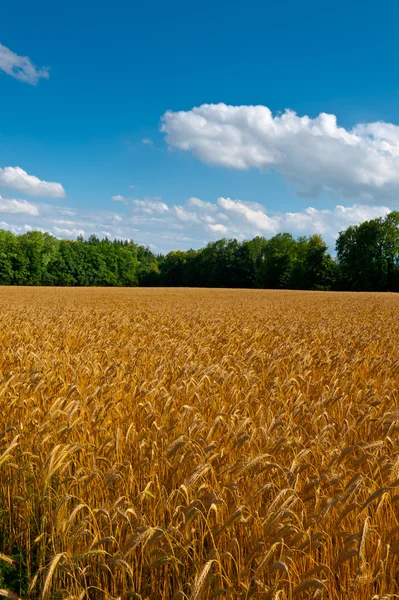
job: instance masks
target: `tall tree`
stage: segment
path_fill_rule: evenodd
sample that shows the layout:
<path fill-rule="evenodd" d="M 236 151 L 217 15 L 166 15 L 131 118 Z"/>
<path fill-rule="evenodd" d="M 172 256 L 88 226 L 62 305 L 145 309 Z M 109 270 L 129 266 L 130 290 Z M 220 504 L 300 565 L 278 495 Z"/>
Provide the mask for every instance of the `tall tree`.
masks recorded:
<path fill-rule="evenodd" d="M 342 287 L 355 290 L 376 291 L 397 290 L 399 286 L 398 275 L 399 245 L 399 212 L 392 212 L 385 217 L 366 221 L 357 226 L 351 226 L 339 234 L 336 244 L 337 257 L 339 262 Z"/>

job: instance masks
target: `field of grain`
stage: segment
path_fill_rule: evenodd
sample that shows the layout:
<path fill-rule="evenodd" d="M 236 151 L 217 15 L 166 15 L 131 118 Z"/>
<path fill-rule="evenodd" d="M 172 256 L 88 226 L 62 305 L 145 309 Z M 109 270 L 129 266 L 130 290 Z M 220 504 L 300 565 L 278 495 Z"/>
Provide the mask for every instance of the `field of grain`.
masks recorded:
<path fill-rule="evenodd" d="M 259 599 L 282 600 L 308 598 L 370 600 L 399 594 L 399 299 L 394 295 L 241 290 L 0 288 L 0 587 L 24 598 L 100 600 L 131 598 L 158 600 Z"/>

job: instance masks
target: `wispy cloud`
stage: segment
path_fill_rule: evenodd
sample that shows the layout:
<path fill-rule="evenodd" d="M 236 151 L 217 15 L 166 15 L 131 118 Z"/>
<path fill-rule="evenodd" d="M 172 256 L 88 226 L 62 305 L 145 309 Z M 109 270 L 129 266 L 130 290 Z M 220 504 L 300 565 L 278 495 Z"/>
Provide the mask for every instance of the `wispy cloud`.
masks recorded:
<path fill-rule="evenodd" d="M 145 145 L 152 146 L 154 144 L 153 140 L 152 140 L 149 138 L 145 138 L 143 139 L 142 140 L 142 144 Z"/>
<path fill-rule="evenodd" d="M 85 230 L 81 229 L 73 228 L 70 229 L 66 228 L 60 228 L 57 226 L 52 227 L 52 232 L 58 237 L 75 238 L 81 235 L 84 236 L 85 234 Z"/>
<path fill-rule="evenodd" d="M 29 175 L 26 171 L 19 167 L 6 167 L 4 168 L 0 168 L 0 187 L 3 187 L 16 190 L 23 193 L 33 196 L 57 198 L 64 198 L 66 194 L 64 188 L 60 183 L 44 181 L 33 175 Z"/>
<path fill-rule="evenodd" d="M 19 56 L 4 45 L 0 44 L 0 70 L 4 71 L 7 74 L 21 81 L 35 86 L 41 78 L 45 79 L 49 79 L 49 69 L 46 67 L 37 68 L 27 56 Z"/>
<path fill-rule="evenodd" d="M 128 203 L 128 199 L 123 196 L 118 194 L 111 197 L 111 200 L 115 202 L 121 202 L 127 205 Z"/>

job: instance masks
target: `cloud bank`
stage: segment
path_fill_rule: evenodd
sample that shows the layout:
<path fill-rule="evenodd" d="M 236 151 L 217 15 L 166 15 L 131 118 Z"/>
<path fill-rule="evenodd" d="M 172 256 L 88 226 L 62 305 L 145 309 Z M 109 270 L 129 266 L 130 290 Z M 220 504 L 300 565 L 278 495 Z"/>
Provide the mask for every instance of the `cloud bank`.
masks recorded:
<path fill-rule="evenodd" d="M 278 233 L 289 232 L 295 237 L 319 232 L 333 251 L 337 234 L 353 224 L 385 215 L 391 211 L 388 207 L 360 205 L 355 204 L 348 206 L 338 205 L 331 209 L 319 209 L 311 207 L 295 212 L 270 212 L 261 204 L 221 196 L 213 203 L 194 197 L 188 198 L 184 203 L 167 205 L 160 197 L 130 199 L 127 206 L 119 203 L 118 210 L 87 210 L 80 208 L 71 209 L 44 202 L 32 203 L 22 199 L 8 199 L 0 196 L 1 228 L 6 228 L 18 233 L 34 229 L 48 232 L 59 238 L 75 238 L 79 235 L 87 236 L 94 234 L 101 238 L 105 236 L 114 239 L 130 239 L 164 253 L 173 250 L 203 247 L 207 242 L 222 238 L 250 239 L 258 235 L 268 238 Z"/>
<path fill-rule="evenodd" d="M 221 104 L 205 104 L 188 111 L 168 111 L 163 115 L 161 129 L 169 146 L 191 152 L 204 163 L 237 169 L 255 168 L 266 171 L 272 169 L 280 173 L 301 195 L 316 198 L 323 192 L 331 193 L 336 197 L 363 203 L 397 205 L 399 189 L 399 126 L 383 122 L 359 124 L 349 130 L 338 126 L 336 115 L 321 113 L 315 118 L 300 116 L 291 110 L 275 115 L 265 106 L 230 106 Z"/>
<path fill-rule="evenodd" d="M 49 71 L 47 67 L 36 68 L 28 57 L 24 56 L 20 56 L 15 53 L 0 43 L 0 70 L 20 81 L 33 85 L 36 85 L 41 78 L 48 79 L 49 77 Z"/>
<path fill-rule="evenodd" d="M 238 239 L 248 239 L 258 235 L 269 237 L 284 232 L 290 232 L 295 236 L 306 235 L 317 233 L 323 236 L 329 245 L 333 245 L 338 233 L 350 225 L 385 215 L 391 211 L 388 207 L 380 206 L 355 205 L 347 206 L 338 205 L 331 209 L 318 209 L 310 207 L 298 212 L 268 212 L 261 204 L 228 198 L 220 197 L 216 203 L 204 202 L 196 198 L 191 198 L 182 206 L 175 205 L 171 211 L 175 220 L 179 221 L 186 231 L 188 230 L 211 234 L 213 239 L 220 237 L 234 237 Z"/>

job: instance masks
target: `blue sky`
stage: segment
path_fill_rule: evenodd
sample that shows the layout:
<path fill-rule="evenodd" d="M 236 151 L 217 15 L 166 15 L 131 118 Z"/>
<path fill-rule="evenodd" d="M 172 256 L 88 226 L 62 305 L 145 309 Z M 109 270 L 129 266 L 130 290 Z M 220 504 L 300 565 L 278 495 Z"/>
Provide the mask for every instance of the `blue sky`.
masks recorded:
<path fill-rule="evenodd" d="M 75 237 L 79 233 L 126 237 L 152 246 L 157 251 L 194 247 L 224 236 L 243 238 L 289 231 L 296 235 L 320 232 L 332 247 L 337 232 L 350 224 L 384 214 L 399 206 L 399 99 L 397 33 L 398 6 L 393 2 L 351 2 L 337 1 L 328 5 L 313 1 L 276 3 L 250 0 L 244 3 L 217 1 L 196 4 L 174 1 L 96 3 L 92 1 L 60 3 L 3 0 L 0 32 L 0 227 L 21 231 L 39 227 L 59 237 Z"/>

